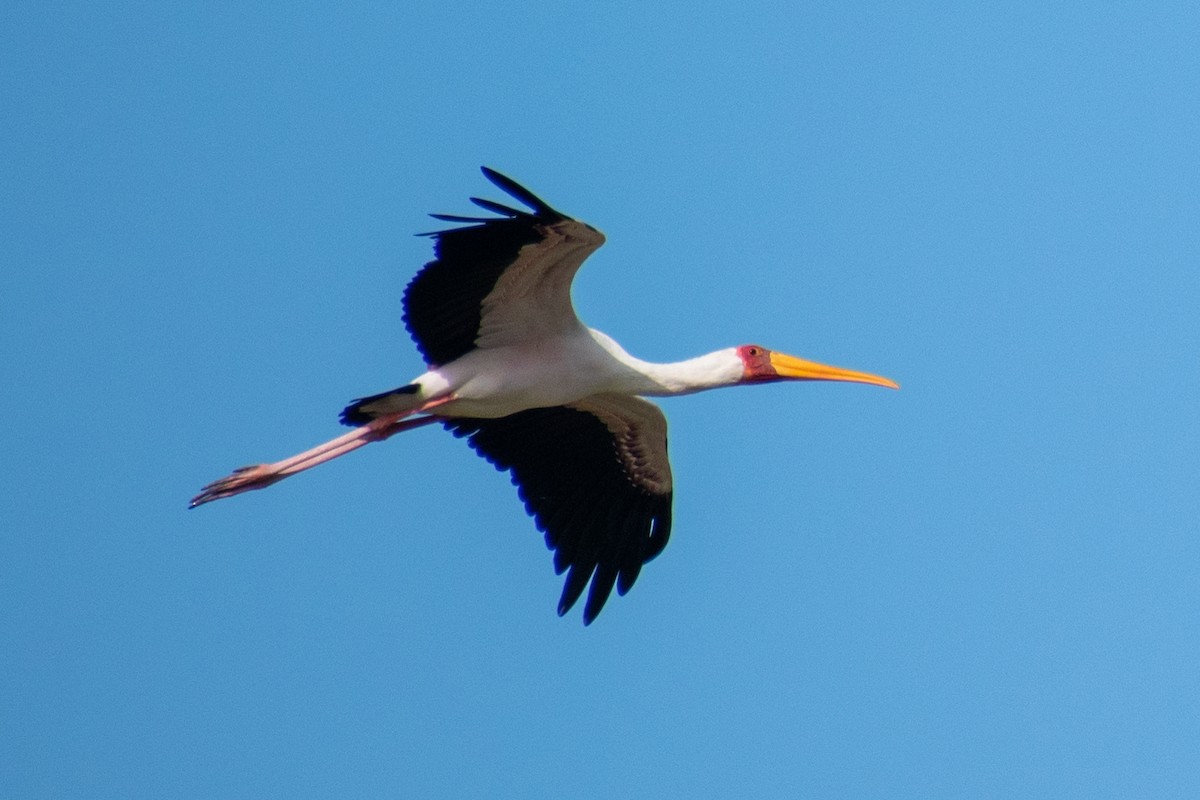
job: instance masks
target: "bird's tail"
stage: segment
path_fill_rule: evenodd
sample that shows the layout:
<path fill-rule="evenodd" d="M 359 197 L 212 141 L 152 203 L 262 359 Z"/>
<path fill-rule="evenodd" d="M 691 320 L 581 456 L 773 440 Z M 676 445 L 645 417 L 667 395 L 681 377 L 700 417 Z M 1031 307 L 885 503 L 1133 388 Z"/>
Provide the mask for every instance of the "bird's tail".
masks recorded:
<path fill-rule="evenodd" d="M 348 426 L 362 426 L 381 416 L 392 414 L 411 412 L 420 407 L 423 401 L 419 396 L 420 388 L 419 384 L 414 383 L 371 396 L 355 399 L 341 412 L 340 419 L 341 423 Z"/>

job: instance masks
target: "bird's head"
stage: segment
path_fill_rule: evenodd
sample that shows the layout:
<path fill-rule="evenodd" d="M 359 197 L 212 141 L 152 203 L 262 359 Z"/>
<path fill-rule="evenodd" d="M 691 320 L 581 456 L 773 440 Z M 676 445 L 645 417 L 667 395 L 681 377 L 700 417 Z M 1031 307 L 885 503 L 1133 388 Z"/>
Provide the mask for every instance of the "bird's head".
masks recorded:
<path fill-rule="evenodd" d="M 743 366 L 742 383 L 760 383 L 791 380 L 816 380 L 858 382 L 898 389 L 899 385 L 889 379 L 868 373 L 850 370 L 823 364 L 772 351 L 759 345 L 749 344 L 735 348 Z"/>

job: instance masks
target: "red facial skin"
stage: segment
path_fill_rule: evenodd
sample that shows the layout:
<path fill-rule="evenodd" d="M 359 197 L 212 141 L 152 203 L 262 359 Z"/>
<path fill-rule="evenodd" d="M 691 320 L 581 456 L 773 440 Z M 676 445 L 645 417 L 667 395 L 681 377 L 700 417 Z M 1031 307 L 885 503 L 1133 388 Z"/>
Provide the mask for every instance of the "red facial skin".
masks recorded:
<path fill-rule="evenodd" d="M 764 347 L 752 344 L 738 346 L 737 352 L 744 366 L 743 382 L 757 383 L 784 380 L 777 373 L 770 360 L 771 351 Z"/>

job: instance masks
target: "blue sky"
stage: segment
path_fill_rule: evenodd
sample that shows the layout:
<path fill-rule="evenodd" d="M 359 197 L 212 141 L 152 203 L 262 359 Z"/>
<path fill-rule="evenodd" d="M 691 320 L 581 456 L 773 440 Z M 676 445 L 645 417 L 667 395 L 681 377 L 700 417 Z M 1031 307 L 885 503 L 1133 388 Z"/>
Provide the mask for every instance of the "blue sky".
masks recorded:
<path fill-rule="evenodd" d="M 638 4 L 408 3 L 365 9 L 341 5 L 7 4 L 0 12 L 0 405 L 6 478 L 0 511 L 0 793 L 7 797 L 1047 797 L 1194 797 L 1200 790 L 1200 421 L 1200 276 L 1200 15 L 1191 4 Z M 188 497 L 236 465 L 287 456 L 340 432 L 335 416 L 349 399 L 398 385 L 422 369 L 400 321 L 400 291 L 429 253 L 427 212 L 468 212 L 468 195 L 498 196 L 477 171 L 492 165 L 609 235 L 575 285 L 580 314 L 643 358 L 670 360 L 745 341 L 896 378 L 902 392 L 848 385 L 778 385 L 666 400 L 676 478 L 675 531 L 666 552 L 588 628 L 553 613 L 561 582 L 507 480 L 442 431 L 415 431 L 265 491 L 187 512 Z"/>

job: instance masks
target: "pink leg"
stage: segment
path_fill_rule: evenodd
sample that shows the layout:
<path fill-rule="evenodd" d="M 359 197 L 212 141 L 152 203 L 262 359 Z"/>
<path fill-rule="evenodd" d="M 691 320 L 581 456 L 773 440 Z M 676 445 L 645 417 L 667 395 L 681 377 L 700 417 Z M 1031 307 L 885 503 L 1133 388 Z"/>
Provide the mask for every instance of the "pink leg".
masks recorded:
<path fill-rule="evenodd" d="M 383 440 L 397 433 L 440 421 L 435 415 L 405 419 L 403 413 L 378 418 L 367 424 L 309 450 L 275 463 L 255 465 L 239 468 L 230 475 L 207 485 L 189 504 L 190 508 L 252 490 L 265 488 L 285 478 L 321 464 L 373 442 Z M 447 399 L 427 404 L 421 411 L 441 405 Z"/>

